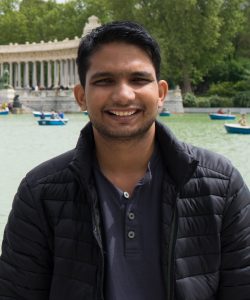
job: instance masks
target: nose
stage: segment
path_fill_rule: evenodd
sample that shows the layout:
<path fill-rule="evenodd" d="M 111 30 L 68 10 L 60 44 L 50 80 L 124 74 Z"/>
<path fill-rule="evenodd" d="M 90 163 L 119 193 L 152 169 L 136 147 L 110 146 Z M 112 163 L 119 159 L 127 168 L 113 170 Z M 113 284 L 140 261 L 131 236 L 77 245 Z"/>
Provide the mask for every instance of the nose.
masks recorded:
<path fill-rule="evenodd" d="M 127 104 L 129 102 L 134 100 L 135 98 L 135 92 L 132 86 L 131 87 L 128 83 L 122 82 L 124 83 L 120 83 L 115 86 L 112 95 L 112 100 L 117 103 L 123 104 Z"/>

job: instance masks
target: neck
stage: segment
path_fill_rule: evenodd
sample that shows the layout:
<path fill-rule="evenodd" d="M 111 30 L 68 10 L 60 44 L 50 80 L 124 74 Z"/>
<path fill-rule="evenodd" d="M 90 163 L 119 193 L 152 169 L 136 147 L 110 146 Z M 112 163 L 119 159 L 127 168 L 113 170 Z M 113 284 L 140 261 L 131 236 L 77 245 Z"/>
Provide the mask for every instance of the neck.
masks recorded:
<path fill-rule="evenodd" d="M 109 181 L 119 188 L 130 193 L 131 194 L 136 184 L 144 175 L 147 169 L 148 163 L 152 155 L 154 148 L 155 127 L 153 126 L 143 137 L 136 139 L 123 141 L 116 139 L 108 139 L 102 136 L 94 129 L 94 134 L 96 146 L 96 155 L 102 172 Z"/>

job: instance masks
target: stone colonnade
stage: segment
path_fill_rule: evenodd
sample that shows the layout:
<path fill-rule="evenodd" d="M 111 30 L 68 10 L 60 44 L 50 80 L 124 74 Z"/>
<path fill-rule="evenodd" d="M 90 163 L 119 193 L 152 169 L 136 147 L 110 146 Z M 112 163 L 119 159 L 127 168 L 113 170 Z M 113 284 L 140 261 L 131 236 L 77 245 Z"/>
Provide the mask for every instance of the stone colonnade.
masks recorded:
<path fill-rule="evenodd" d="M 15 88 L 15 89 L 35 87 L 44 88 L 61 87 L 59 86 L 67 87 L 71 87 L 78 83 L 78 78 L 76 62 L 74 58 L 64 58 L 66 59 L 54 60 L 49 59 L 47 60 L 36 60 L 30 61 L 27 59 L 26 61 L 8 62 L 4 62 L 0 63 L 0 76 L 2 76 L 5 70 L 8 70 L 9 76 L 9 84 Z"/>
<path fill-rule="evenodd" d="M 49 89 L 59 87 L 70 88 L 79 82 L 76 63 L 77 50 L 80 42 L 80 38 L 76 37 L 72 40 L 66 39 L 62 41 L 57 41 L 57 40 L 46 42 L 42 41 L 39 43 L 28 43 L 20 45 L 11 43 L 8 45 L 0 45 L 0 77 L 4 74 L 5 70 L 8 70 L 8 76 L 9 84 L 16 89 L 36 88 L 37 87 L 42 89 L 47 88 Z M 86 23 L 83 32 L 82 36 L 84 36 L 92 29 L 100 25 L 99 19 L 95 16 L 91 16 Z"/>
<path fill-rule="evenodd" d="M 76 54 L 80 39 L 76 37 L 74 40 L 65 39 L 64 41 L 57 41 L 44 43 L 44 42 L 28 44 L 28 43 L 22 45 L 14 44 L 0 46 L 0 77 L 8 70 L 8 80 L 10 85 L 15 89 L 19 89 L 34 88 L 38 87 L 42 89 L 60 87 L 69 88 L 75 85 L 79 81 L 78 78 L 76 62 Z"/>

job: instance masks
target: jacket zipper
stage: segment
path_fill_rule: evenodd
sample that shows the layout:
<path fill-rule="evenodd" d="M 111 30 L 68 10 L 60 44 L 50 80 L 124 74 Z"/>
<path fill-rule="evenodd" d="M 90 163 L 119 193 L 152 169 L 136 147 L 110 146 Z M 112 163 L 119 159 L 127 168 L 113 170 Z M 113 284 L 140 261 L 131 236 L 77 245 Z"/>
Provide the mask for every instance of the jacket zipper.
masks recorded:
<path fill-rule="evenodd" d="M 96 198 L 93 194 L 91 186 L 88 186 L 88 196 L 89 202 L 91 206 L 91 213 L 93 228 L 93 232 L 94 238 L 95 238 L 100 249 L 101 257 L 102 261 L 101 265 L 100 278 L 98 277 L 97 288 L 96 296 L 96 300 L 104 300 L 103 292 L 104 280 L 104 254 L 102 242 L 101 237 L 100 228 L 98 224 L 97 217 L 97 213 L 99 216 L 99 211 L 96 204 Z M 80 187 L 82 187 L 82 184 L 78 177 L 75 178 L 78 182 Z M 102 298 L 98 299 L 99 295 L 99 293 L 101 297 Z M 94 193 L 96 195 L 95 190 Z"/>
<path fill-rule="evenodd" d="M 104 300 L 103 292 L 104 280 L 104 254 L 101 235 L 100 229 L 100 225 L 99 227 L 100 221 L 99 210 L 98 210 L 96 202 L 96 198 L 92 197 L 91 197 L 93 201 L 91 201 L 91 208 L 93 228 L 93 233 L 96 240 L 100 249 L 101 257 L 102 262 L 101 263 L 100 275 L 98 278 L 98 283 L 97 287 L 96 300 Z M 98 290 L 101 297 L 101 299 L 98 299 Z M 98 220 L 99 218 L 99 222 Z"/>
<path fill-rule="evenodd" d="M 174 300 L 174 274 L 175 270 L 174 263 L 175 263 L 174 252 L 176 240 L 177 230 L 177 203 L 174 208 L 173 218 L 172 222 L 172 226 L 170 234 L 169 251 L 168 255 L 168 259 L 169 263 L 168 266 L 167 279 L 168 277 L 167 283 L 168 281 L 167 288 L 167 300 Z M 177 193 L 176 201 L 176 203 L 179 197 L 179 193 Z"/>

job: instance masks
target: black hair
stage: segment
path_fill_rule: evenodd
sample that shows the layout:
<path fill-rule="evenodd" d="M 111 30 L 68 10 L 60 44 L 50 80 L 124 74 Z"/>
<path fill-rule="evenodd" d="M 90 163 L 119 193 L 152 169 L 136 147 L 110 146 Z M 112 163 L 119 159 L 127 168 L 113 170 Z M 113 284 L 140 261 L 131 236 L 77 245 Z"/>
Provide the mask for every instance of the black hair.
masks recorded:
<path fill-rule="evenodd" d="M 129 21 L 116 21 L 99 26 L 94 29 L 88 34 L 82 38 L 78 50 L 77 60 L 76 60 L 78 68 L 78 73 L 81 85 L 84 87 L 86 82 L 86 74 L 90 66 L 90 58 L 102 45 L 107 44 L 113 42 L 121 42 L 137 46 L 143 50 L 148 55 L 152 62 L 156 73 L 157 80 L 161 79 L 160 78 L 160 68 L 161 60 L 160 49 L 158 44 L 153 38 L 145 29 L 145 28 L 137 23 Z"/>

